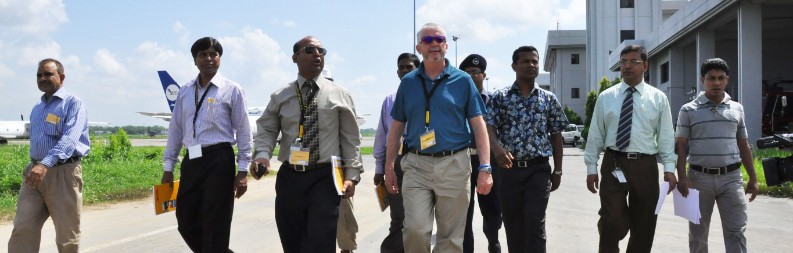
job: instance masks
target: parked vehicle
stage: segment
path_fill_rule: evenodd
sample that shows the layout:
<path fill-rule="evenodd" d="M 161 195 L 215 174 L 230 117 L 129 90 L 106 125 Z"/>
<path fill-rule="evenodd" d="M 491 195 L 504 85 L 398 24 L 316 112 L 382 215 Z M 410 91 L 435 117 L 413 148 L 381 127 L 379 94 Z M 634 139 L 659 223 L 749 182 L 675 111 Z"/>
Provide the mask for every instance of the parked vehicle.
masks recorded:
<path fill-rule="evenodd" d="M 570 144 L 574 147 L 576 146 L 582 141 L 581 136 L 581 132 L 576 124 L 570 124 L 562 131 L 563 143 L 566 144 Z"/>

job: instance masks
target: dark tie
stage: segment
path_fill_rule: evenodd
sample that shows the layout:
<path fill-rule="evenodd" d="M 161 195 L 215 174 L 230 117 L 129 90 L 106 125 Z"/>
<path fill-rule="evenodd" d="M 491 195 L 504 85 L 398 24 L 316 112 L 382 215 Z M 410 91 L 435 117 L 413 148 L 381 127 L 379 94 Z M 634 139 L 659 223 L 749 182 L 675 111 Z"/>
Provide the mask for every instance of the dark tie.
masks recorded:
<path fill-rule="evenodd" d="M 626 91 L 626 96 L 622 104 L 619 122 L 616 142 L 617 146 L 620 151 L 624 151 L 629 146 L 630 142 L 630 137 L 632 121 L 633 103 L 633 93 L 637 90 L 633 87 L 629 87 Z"/>
<path fill-rule="evenodd" d="M 304 123 L 305 133 L 303 140 L 304 148 L 308 148 L 310 153 L 309 158 L 309 165 L 315 165 L 319 158 L 318 122 L 318 115 L 316 94 L 318 90 L 318 88 L 313 80 L 307 80 L 303 85 L 301 90 L 306 96 L 304 100 L 308 102 L 308 106 L 304 115 L 305 119 Z"/>

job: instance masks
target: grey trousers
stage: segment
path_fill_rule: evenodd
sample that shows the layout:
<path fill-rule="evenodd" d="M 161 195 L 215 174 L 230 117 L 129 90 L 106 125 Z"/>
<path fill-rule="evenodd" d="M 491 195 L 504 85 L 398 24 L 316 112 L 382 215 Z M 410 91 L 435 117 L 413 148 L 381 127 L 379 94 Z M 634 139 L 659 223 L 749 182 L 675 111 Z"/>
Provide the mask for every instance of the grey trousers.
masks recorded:
<path fill-rule="evenodd" d="M 700 225 L 689 223 L 689 247 L 691 252 L 703 253 L 708 251 L 708 238 L 714 202 L 717 204 L 721 218 L 725 248 L 726 252 L 730 253 L 735 252 L 747 252 L 745 232 L 747 225 L 747 203 L 744 191 L 741 170 L 739 169 L 723 175 L 713 175 L 691 170 L 688 171 L 688 176 L 691 188 L 699 189 L 700 209 L 701 216 Z"/>

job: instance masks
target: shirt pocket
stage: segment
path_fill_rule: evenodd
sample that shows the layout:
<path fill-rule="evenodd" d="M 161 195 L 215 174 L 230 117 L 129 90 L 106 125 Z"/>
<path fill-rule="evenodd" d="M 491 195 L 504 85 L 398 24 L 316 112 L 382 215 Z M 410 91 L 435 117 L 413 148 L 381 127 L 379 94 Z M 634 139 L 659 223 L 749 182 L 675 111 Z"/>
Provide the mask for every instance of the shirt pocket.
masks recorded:
<path fill-rule="evenodd" d="M 215 122 L 223 117 L 226 110 L 223 109 L 228 108 L 227 103 L 229 102 L 218 98 L 208 98 L 204 106 L 206 106 L 207 120 L 211 122 Z"/>
<path fill-rule="evenodd" d="M 61 135 L 62 126 L 64 118 L 60 115 L 55 115 L 58 117 L 57 122 L 53 123 L 46 121 L 46 118 L 45 118 L 42 129 L 44 134 L 50 136 L 56 136 L 56 137 Z"/>
<path fill-rule="evenodd" d="M 336 109 L 330 108 L 317 108 L 318 116 L 318 127 L 321 129 L 339 129 L 339 114 Z"/>

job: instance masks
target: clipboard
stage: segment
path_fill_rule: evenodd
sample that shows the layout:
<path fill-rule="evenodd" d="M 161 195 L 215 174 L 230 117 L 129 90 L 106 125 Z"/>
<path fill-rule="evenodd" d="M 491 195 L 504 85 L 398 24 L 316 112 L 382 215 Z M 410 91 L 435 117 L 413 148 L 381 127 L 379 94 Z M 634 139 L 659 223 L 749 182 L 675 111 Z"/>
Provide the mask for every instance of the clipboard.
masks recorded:
<path fill-rule="evenodd" d="M 173 189 L 171 189 L 170 184 L 158 184 L 153 186 L 153 192 L 154 210 L 156 215 L 168 212 L 175 211 L 177 207 L 177 196 L 179 185 L 179 180 L 173 181 Z"/>

